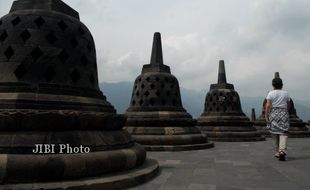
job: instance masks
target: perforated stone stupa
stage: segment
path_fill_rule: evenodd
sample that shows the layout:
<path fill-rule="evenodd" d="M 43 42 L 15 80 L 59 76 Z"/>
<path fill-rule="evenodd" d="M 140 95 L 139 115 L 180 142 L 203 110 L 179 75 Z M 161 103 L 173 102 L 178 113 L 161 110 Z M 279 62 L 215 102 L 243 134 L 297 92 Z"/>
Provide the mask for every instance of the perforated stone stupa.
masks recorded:
<path fill-rule="evenodd" d="M 291 97 L 291 108 L 289 111 L 290 117 L 290 121 L 289 136 L 292 137 L 310 137 L 310 132 L 308 128 L 306 127 L 306 123 L 301 120 L 297 115 L 296 109 L 293 101 Z M 260 116 L 254 123 L 254 125 L 260 132 L 266 136 L 270 136 L 270 134 L 268 130 L 266 128 L 266 124 L 264 114 L 265 116 L 265 106 L 268 100 L 264 99 L 262 107 L 262 112 Z M 280 78 L 280 76 L 279 72 L 275 72 L 274 78 Z"/>
<path fill-rule="evenodd" d="M 184 108 L 183 109 L 178 81 L 175 76 L 171 74 L 169 66 L 163 64 L 162 50 L 160 33 L 155 33 L 153 43 L 151 59 L 150 64 L 144 65 L 141 74 L 135 79 L 130 105 L 126 113 L 127 118 L 126 129 L 132 134 L 134 139 L 141 144 L 148 150 L 162 150 L 166 151 L 187 150 L 209 148 L 213 146 L 213 143 L 208 142 L 207 136 L 201 133 L 196 126 L 195 128 L 196 122 L 189 113 L 188 114 Z"/>
<path fill-rule="evenodd" d="M 205 101 L 204 111 L 198 119 L 198 125 L 202 132 L 207 134 L 210 140 L 217 141 L 259 141 L 263 139 L 258 131 L 252 126 L 252 122 L 250 120 L 243 112 L 241 106 L 240 99 L 238 93 L 234 90 L 234 86 L 226 82 L 226 74 L 225 70 L 224 61 L 221 60 L 219 64 L 218 83 L 216 84 L 211 84 L 210 89 L 206 96 Z"/>
<path fill-rule="evenodd" d="M 94 41 L 87 27 L 79 21 L 79 14 L 60 0 L 18 0 L 13 3 L 10 13 L 0 19 L 0 189 L 110 189 L 127 187 L 144 181 L 155 175 L 158 168 L 157 162 L 146 158 L 146 153 L 142 146 L 135 143 L 128 132 L 122 129 L 125 122 L 125 116 L 116 114 L 115 108 L 107 101 L 98 86 L 96 57 Z M 72 154 L 65 150 L 61 151 L 61 145 L 68 145 L 72 147 L 88 147 L 91 152 Z M 41 144 L 48 145 L 54 145 L 55 149 L 44 149 L 38 153 L 33 152 L 36 146 Z"/>
<path fill-rule="evenodd" d="M 291 106 L 292 104 L 290 111 L 289 109 L 290 117 L 290 124 L 289 133 L 289 137 L 310 137 L 310 132 L 308 128 L 306 126 L 306 122 L 305 122 L 297 116 L 297 114 L 295 106 L 293 101 L 291 98 Z"/>

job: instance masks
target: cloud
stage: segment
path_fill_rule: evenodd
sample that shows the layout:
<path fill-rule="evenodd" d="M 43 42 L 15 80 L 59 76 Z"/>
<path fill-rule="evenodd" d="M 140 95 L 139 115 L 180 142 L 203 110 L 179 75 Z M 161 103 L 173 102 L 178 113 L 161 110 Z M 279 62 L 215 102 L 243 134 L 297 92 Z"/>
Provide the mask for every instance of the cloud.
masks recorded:
<path fill-rule="evenodd" d="M 216 1 L 206 0 L 195 0 L 191 1 L 181 0 L 152 0 L 148 1 L 140 0 L 92 0 L 88 1 L 80 0 L 64 0 L 71 6 L 79 12 L 82 22 L 86 24 L 94 36 L 97 51 L 99 78 L 102 81 L 132 81 L 140 74 L 143 64 L 149 63 L 153 32 L 158 31 L 162 33 L 164 63 L 170 66 L 172 73 L 178 78 L 180 85 L 185 88 L 199 90 L 207 90 L 210 84 L 217 81 L 218 60 L 225 59 L 228 82 L 233 83 L 237 91 L 243 96 L 265 96 L 267 91 L 271 89 L 270 81 L 276 71 L 280 72 L 285 87 L 293 97 L 301 99 L 309 99 L 310 90 L 308 86 L 310 63 L 310 39 L 308 35 L 310 31 L 310 0 L 233 0 L 220 0 Z M 1 1 L 0 11 L 3 15 L 7 13 L 10 7 L 6 1 Z"/>
<path fill-rule="evenodd" d="M 128 52 L 116 60 L 112 60 L 107 58 L 99 58 L 100 62 L 98 65 L 98 70 L 100 74 L 99 78 L 103 80 L 100 81 L 108 81 L 112 82 L 123 81 L 133 81 L 136 77 L 141 71 L 141 59 L 135 54 L 131 52 Z"/>

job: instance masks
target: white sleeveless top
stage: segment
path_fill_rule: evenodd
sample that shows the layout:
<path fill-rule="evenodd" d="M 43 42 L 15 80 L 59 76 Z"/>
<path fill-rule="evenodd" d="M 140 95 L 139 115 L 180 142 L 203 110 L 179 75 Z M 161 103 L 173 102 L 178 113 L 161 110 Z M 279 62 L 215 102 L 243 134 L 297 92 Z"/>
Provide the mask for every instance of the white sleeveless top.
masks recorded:
<path fill-rule="evenodd" d="M 273 90 L 269 92 L 266 98 L 267 100 L 271 100 L 272 104 L 272 107 L 285 108 L 285 109 L 287 108 L 287 104 L 289 100 L 290 102 L 290 97 L 287 91 L 281 90 Z"/>

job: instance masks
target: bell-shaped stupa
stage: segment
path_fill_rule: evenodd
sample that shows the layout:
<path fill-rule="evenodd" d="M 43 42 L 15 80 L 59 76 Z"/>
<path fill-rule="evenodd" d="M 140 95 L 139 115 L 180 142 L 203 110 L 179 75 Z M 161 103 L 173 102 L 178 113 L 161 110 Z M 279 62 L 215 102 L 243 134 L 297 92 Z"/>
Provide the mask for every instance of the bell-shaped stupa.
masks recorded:
<path fill-rule="evenodd" d="M 306 122 L 305 122 L 297 116 L 297 114 L 295 106 L 293 100 L 291 99 L 290 101 L 291 105 L 291 109 L 289 110 L 290 118 L 289 117 L 290 121 L 289 136 L 290 137 L 297 137 L 295 138 L 302 137 L 310 137 L 310 132 L 308 128 L 306 126 Z"/>
<path fill-rule="evenodd" d="M 210 140 L 219 141 L 256 141 L 265 140 L 261 136 L 259 132 L 252 126 L 252 122 L 250 120 L 243 112 L 241 106 L 240 99 L 238 93 L 234 89 L 233 84 L 227 83 L 225 70 L 224 61 L 221 60 L 219 64 L 218 80 L 218 84 L 211 84 L 210 89 L 206 96 L 205 101 L 204 111 L 198 119 L 198 125 L 202 132 L 207 134 Z"/>
<path fill-rule="evenodd" d="M 310 132 L 306 126 L 306 123 L 301 120 L 297 115 L 295 106 L 293 101 L 291 97 L 290 103 L 291 105 L 291 107 L 289 111 L 290 117 L 290 121 L 289 136 L 292 137 L 310 137 Z M 270 134 L 268 130 L 266 129 L 265 114 L 265 106 L 268 100 L 264 99 L 262 107 L 262 112 L 259 118 L 254 122 L 254 126 L 263 134 L 266 136 L 270 136 Z M 280 76 L 279 72 L 275 72 L 274 77 L 275 78 L 280 78 Z"/>
<path fill-rule="evenodd" d="M 122 129 L 125 122 L 125 116 L 116 114 L 116 111 L 99 89 L 98 82 L 95 46 L 91 34 L 85 25 L 80 22 L 78 13 L 66 4 L 60 0 L 16 0 L 13 4 L 9 13 L 0 19 L 0 189 L 110 189 L 127 187 L 143 181 L 154 175 L 158 169 L 157 161 L 146 159 L 146 153 L 142 146 L 135 143 L 128 132 Z"/>
<path fill-rule="evenodd" d="M 126 129 L 132 134 L 134 139 L 148 150 L 161 151 L 168 151 L 187 150 L 208 148 L 213 147 L 213 143 L 208 142 L 207 136 L 201 133 L 196 126 L 196 122 L 188 112 L 183 108 L 181 98 L 179 86 L 177 78 L 171 74 L 169 66 L 164 65 L 163 61 L 161 39 L 160 33 L 155 33 L 154 35 L 151 59 L 150 64 L 143 65 L 142 73 L 136 78 L 133 89 L 130 105 L 126 113 L 127 118 Z"/>

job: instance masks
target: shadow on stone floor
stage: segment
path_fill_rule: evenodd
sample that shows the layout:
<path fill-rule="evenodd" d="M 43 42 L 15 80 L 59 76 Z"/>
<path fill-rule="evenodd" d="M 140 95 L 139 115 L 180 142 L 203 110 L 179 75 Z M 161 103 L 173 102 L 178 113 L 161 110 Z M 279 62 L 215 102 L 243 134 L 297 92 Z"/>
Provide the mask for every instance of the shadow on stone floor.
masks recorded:
<path fill-rule="evenodd" d="M 290 162 L 289 161 L 304 160 L 310 160 L 310 156 L 309 155 L 306 155 L 302 156 L 288 156 L 286 160 L 286 161 Z"/>

